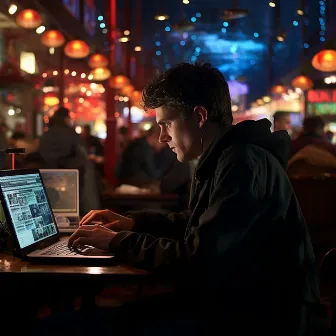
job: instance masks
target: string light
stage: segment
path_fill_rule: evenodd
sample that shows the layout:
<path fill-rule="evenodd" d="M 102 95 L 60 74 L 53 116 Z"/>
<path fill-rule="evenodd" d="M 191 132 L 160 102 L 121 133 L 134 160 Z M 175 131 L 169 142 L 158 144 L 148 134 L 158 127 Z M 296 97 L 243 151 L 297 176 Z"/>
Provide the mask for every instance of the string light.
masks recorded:
<path fill-rule="evenodd" d="M 270 3 L 269 1 L 269 6 L 271 7 L 275 7 L 276 6 L 275 2 L 271 1 Z"/>
<path fill-rule="evenodd" d="M 319 1 L 320 7 L 320 15 L 319 19 L 320 25 L 320 40 L 321 42 L 325 42 L 325 36 L 324 38 L 326 27 L 326 23 L 325 21 L 326 17 L 325 13 L 326 7 L 326 2 L 325 0 L 321 0 Z"/>
<path fill-rule="evenodd" d="M 16 5 L 12 4 L 12 6 L 11 4 L 8 10 L 8 12 L 10 15 L 14 15 L 16 12 L 18 8 Z"/>
<path fill-rule="evenodd" d="M 171 30 L 172 29 L 168 26 L 166 26 L 165 29 L 166 32 L 170 32 Z"/>

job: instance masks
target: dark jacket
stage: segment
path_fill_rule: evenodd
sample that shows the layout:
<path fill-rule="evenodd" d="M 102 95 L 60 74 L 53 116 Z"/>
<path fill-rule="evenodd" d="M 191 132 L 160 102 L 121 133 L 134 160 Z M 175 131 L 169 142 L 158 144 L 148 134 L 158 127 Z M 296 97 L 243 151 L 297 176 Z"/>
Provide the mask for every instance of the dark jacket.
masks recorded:
<path fill-rule="evenodd" d="M 291 140 L 285 131 L 270 133 L 270 122 L 265 119 L 260 121 L 244 121 L 233 127 L 214 142 L 201 157 L 195 172 L 195 178 L 192 186 L 189 210 L 182 213 L 165 216 L 146 212 L 133 214 L 137 232 L 120 232 L 111 240 L 110 247 L 121 260 L 138 267 L 165 272 L 166 276 L 174 276 L 177 284 L 177 302 L 175 308 L 186 305 L 206 318 L 212 326 L 220 324 L 221 334 L 236 335 L 310 335 L 312 308 L 320 301 L 314 267 L 314 255 L 308 232 L 294 191 L 285 171 Z"/>

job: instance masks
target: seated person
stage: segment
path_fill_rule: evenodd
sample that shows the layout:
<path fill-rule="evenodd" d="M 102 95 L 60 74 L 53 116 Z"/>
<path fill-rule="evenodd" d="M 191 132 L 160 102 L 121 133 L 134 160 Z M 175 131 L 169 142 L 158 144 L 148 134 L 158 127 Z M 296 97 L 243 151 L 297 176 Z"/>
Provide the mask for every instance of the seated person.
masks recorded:
<path fill-rule="evenodd" d="M 124 335 L 162 335 L 164 331 L 172 335 L 215 335 L 220 334 L 233 336 L 259 335 L 266 336 L 307 336 L 313 334 L 313 319 L 319 306 L 319 294 L 314 265 L 314 255 L 305 222 L 291 184 L 285 172 L 290 141 L 288 133 L 284 131 L 270 133 L 271 123 L 266 119 L 255 121 L 244 121 L 234 126 L 228 85 L 220 71 L 207 64 L 194 64 L 182 63 L 161 74 L 145 87 L 143 94 L 144 107 L 148 109 L 155 109 L 157 122 L 161 129 L 159 141 L 169 145 L 181 162 L 199 159 L 192 185 L 189 207 L 183 212 L 166 215 L 142 212 L 130 213 L 130 219 L 106 210 L 89 212 L 81 221 L 81 227 L 69 238 L 69 246 L 74 248 L 79 245 L 88 244 L 114 252 L 118 261 L 136 267 L 153 271 L 174 284 L 174 291 L 145 300 L 139 300 L 132 305 L 120 310 L 119 318 L 106 318 L 106 331 L 116 331 L 119 324 Z M 88 225 L 94 220 L 103 221 L 104 225 Z M 90 319 L 86 318 L 83 330 L 90 324 Z M 152 333 L 146 333 L 146 323 L 151 329 Z M 104 323 L 97 323 L 96 327 L 102 327 Z M 133 323 L 117 323 L 126 320 Z"/>

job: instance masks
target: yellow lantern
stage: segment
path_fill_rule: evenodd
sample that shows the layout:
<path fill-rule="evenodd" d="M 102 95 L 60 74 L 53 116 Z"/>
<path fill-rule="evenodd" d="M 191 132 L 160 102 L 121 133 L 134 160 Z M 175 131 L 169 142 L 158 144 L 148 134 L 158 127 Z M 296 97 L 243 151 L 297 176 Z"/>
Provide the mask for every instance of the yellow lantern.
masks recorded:
<path fill-rule="evenodd" d="M 48 30 L 42 35 L 41 40 L 42 44 L 50 48 L 55 48 L 59 47 L 63 45 L 65 41 L 65 39 L 63 35 L 60 31 L 56 30 Z"/>
<path fill-rule="evenodd" d="M 88 64 L 90 68 L 105 67 L 108 65 L 108 59 L 102 54 L 97 53 L 92 55 L 91 55 L 88 61 Z"/>
<path fill-rule="evenodd" d="M 22 27 L 28 29 L 34 29 L 38 27 L 43 23 L 42 18 L 40 14 L 36 11 L 32 9 L 27 9 L 23 10 L 17 15 L 16 20 L 17 24 Z"/>
<path fill-rule="evenodd" d="M 129 80 L 126 76 L 122 75 L 118 75 L 110 78 L 109 82 L 109 86 L 114 89 L 121 89 L 127 85 L 129 84 Z"/>
<path fill-rule="evenodd" d="M 81 40 L 73 40 L 69 42 L 65 46 L 64 50 L 65 54 L 70 58 L 79 59 L 87 57 L 90 53 L 90 49 L 87 43 Z"/>
<path fill-rule="evenodd" d="M 94 69 L 90 72 L 92 79 L 92 80 L 97 81 L 102 81 L 106 80 L 111 76 L 111 72 L 108 68 L 104 67 L 99 67 Z"/>
<path fill-rule="evenodd" d="M 52 106 L 54 106 L 59 105 L 60 101 L 58 97 L 53 93 L 47 93 L 46 95 L 45 93 L 44 100 L 44 104 L 51 107 Z"/>
<path fill-rule="evenodd" d="M 312 62 L 312 66 L 316 69 L 323 72 L 332 72 L 336 71 L 336 51 L 334 50 L 322 50 L 313 57 Z"/>
<path fill-rule="evenodd" d="M 291 83 L 294 88 L 299 88 L 304 91 L 311 89 L 313 87 L 313 83 L 311 79 L 310 79 L 306 76 L 301 75 L 294 78 Z"/>
<path fill-rule="evenodd" d="M 132 93 L 135 89 L 133 85 L 129 84 L 125 86 L 124 86 L 121 91 L 122 94 L 126 96 L 129 96 L 130 97 Z"/>
<path fill-rule="evenodd" d="M 272 87 L 271 91 L 273 94 L 277 94 L 279 95 L 285 93 L 286 89 L 283 85 L 276 85 Z"/>

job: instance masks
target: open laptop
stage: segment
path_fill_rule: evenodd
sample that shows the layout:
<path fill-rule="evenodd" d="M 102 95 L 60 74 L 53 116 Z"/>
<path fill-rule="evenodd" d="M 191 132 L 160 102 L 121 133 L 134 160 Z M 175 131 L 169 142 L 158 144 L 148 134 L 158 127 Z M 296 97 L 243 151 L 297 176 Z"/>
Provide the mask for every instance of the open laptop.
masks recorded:
<path fill-rule="evenodd" d="M 43 181 L 56 221 L 58 227 L 60 232 L 65 232 L 70 233 L 75 231 L 79 224 L 79 171 L 76 169 L 40 169 L 40 171 Z"/>
<path fill-rule="evenodd" d="M 40 173 L 38 169 L 22 169 L 20 170 L 4 170 L 0 171 L 0 197 L 8 227 L 13 237 L 15 248 L 14 253 L 19 256 L 34 261 L 63 259 L 61 260 L 78 259 L 82 260 L 99 259 L 104 260 L 113 258 L 113 254 L 85 245 L 76 250 L 71 250 L 67 247 L 68 237 L 61 237 L 58 229 Z"/>

